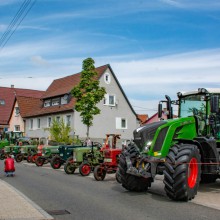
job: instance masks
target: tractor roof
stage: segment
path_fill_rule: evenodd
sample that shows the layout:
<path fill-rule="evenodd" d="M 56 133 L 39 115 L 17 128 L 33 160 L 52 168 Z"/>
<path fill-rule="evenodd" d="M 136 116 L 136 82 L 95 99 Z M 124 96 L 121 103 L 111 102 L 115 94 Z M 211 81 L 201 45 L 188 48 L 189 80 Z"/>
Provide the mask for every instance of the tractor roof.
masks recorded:
<path fill-rule="evenodd" d="M 178 92 L 177 95 L 179 97 L 186 96 L 190 95 L 203 93 L 216 94 L 220 94 L 220 88 L 198 88 L 198 90 L 189 91 L 185 92 Z"/>

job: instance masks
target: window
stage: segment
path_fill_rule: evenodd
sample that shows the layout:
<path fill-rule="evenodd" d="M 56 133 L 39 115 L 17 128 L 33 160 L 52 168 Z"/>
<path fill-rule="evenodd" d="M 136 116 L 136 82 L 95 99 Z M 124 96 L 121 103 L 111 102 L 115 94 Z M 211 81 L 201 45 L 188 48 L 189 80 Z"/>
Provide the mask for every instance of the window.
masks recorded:
<path fill-rule="evenodd" d="M 51 121 L 52 121 L 51 117 L 48 117 L 48 127 L 51 127 Z"/>
<path fill-rule="evenodd" d="M 40 119 L 38 117 L 37 122 L 37 128 L 40 128 Z"/>
<path fill-rule="evenodd" d="M 56 98 L 52 99 L 52 106 L 55 106 L 60 104 L 60 98 Z"/>
<path fill-rule="evenodd" d="M 110 84 L 111 80 L 110 75 L 109 73 L 105 73 L 104 78 L 104 80 L 106 84 Z"/>
<path fill-rule="evenodd" d="M 111 94 L 112 95 L 108 94 L 105 94 L 104 101 L 104 105 L 115 106 L 116 104 L 116 96 Z"/>
<path fill-rule="evenodd" d="M 45 100 L 44 103 L 44 107 L 48 107 L 51 106 L 51 100 Z"/>
<path fill-rule="evenodd" d="M 66 124 L 67 126 L 71 126 L 71 115 L 67 115 L 66 118 Z"/>
<path fill-rule="evenodd" d="M 33 119 L 30 119 L 30 129 L 33 129 Z"/>
<path fill-rule="evenodd" d="M 18 116 L 20 112 L 19 107 L 15 107 L 15 115 Z"/>
<path fill-rule="evenodd" d="M 20 125 L 15 125 L 14 127 L 14 131 L 20 131 Z"/>
<path fill-rule="evenodd" d="M 62 106 L 63 104 L 67 104 L 68 102 L 69 96 L 70 95 L 66 94 L 62 97 L 61 98 L 61 102 Z"/>
<path fill-rule="evenodd" d="M 127 119 L 125 118 L 116 118 L 116 129 L 127 129 Z"/>
<path fill-rule="evenodd" d="M 0 101 L 0 105 L 5 105 L 5 100 L 1 99 Z"/>
<path fill-rule="evenodd" d="M 60 116 L 57 116 L 56 119 L 57 122 L 60 122 Z"/>

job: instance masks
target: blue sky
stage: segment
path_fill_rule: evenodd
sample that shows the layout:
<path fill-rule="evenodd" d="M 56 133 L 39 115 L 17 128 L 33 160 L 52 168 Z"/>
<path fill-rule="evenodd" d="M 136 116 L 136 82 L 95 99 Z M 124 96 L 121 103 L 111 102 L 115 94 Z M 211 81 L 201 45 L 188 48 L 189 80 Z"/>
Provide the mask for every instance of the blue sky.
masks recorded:
<path fill-rule="evenodd" d="M 35 4 L 8 41 L 5 46 L 0 48 L 0 86 L 9 86 L 14 83 L 15 87 L 45 90 L 54 79 L 80 72 L 82 61 L 88 57 L 93 57 L 96 66 L 110 64 L 131 103 L 137 112 L 151 115 L 156 113 L 158 100 L 164 99 L 165 94 L 170 95 L 172 99 L 176 99 L 176 93 L 180 91 L 193 90 L 200 87 L 215 88 L 220 86 L 220 0 L 94 0 L 36 0 Z M 0 0 L 0 37 L 2 37 L 13 18 L 25 0 Z"/>

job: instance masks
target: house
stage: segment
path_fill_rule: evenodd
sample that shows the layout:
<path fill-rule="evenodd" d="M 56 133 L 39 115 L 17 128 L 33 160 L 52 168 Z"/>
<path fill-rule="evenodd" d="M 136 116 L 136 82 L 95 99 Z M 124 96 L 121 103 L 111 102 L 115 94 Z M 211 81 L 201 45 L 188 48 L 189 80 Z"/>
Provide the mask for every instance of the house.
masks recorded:
<path fill-rule="evenodd" d="M 146 114 L 138 114 L 137 116 L 140 122 L 140 126 L 144 124 L 145 124 L 148 119 L 148 115 Z"/>
<path fill-rule="evenodd" d="M 160 119 L 158 116 L 158 112 L 151 116 L 144 124 L 147 124 L 160 121 L 162 117 L 162 120 L 167 120 L 167 109 L 164 108 L 162 112 L 162 116 Z M 177 118 L 177 116 L 175 115 L 173 115 L 173 118 Z"/>
<path fill-rule="evenodd" d="M 0 134 L 4 134 L 2 133 L 6 131 L 20 132 L 18 131 L 24 132 L 25 130 L 25 124 L 23 120 L 23 116 L 21 111 L 20 112 L 20 107 L 22 108 L 21 109 L 25 107 L 20 105 L 19 101 L 22 97 L 27 98 L 33 98 L 38 99 L 42 96 L 44 92 L 42 91 L 26 89 L 15 88 L 12 84 L 11 88 L 5 87 L 0 87 Z"/>
<path fill-rule="evenodd" d="M 29 106 L 25 107 L 35 106 L 32 110 L 24 109 L 23 113 L 26 125 L 26 135 L 33 137 L 42 137 L 51 138 L 48 129 L 51 125 L 53 118 L 57 120 L 63 118 L 66 124 L 70 125 L 72 131 L 70 135 L 77 136 L 81 139 L 86 138 L 86 126 L 81 121 L 80 113 L 74 110 L 75 100 L 71 95 L 72 88 L 80 82 L 80 73 L 79 73 L 54 80 L 39 100 L 29 98 L 28 102 L 26 98 L 19 98 L 19 102 L 26 102 Z M 98 105 L 101 111 L 101 114 L 94 116 L 93 124 L 90 128 L 89 133 L 90 138 L 94 141 L 103 141 L 107 133 L 112 133 L 121 134 L 121 139 L 124 140 L 133 138 L 133 132 L 139 125 L 139 120 L 128 99 L 124 92 L 111 67 L 109 64 L 96 68 L 96 72 L 98 73 L 98 79 L 100 82 L 100 86 L 105 87 L 106 91 L 105 97 Z"/>

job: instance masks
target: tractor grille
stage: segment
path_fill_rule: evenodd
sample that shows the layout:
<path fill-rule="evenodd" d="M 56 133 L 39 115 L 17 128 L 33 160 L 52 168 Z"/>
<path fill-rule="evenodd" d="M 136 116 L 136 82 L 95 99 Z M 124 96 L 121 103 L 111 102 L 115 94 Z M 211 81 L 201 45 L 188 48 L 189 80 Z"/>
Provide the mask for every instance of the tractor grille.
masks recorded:
<path fill-rule="evenodd" d="M 166 127 L 162 129 L 159 134 L 155 143 L 153 150 L 156 151 L 160 151 L 164 141 L 165 137 L 167 133 L 167 131 L 169 127 Z"/>
<path fill-rule="evenodd" d="M 145 146 L 146 142 L 154 140 L 153 139 L 157 129 L 162 125 L 168 123 L 164 121 L 158 121 L 160 122 L 156 122 L 149 124 L 148 124 L 135 130 L 133 134 L 134 136 L 134 141 L 141 151 L 142 151 L 144 146 Z"/>

